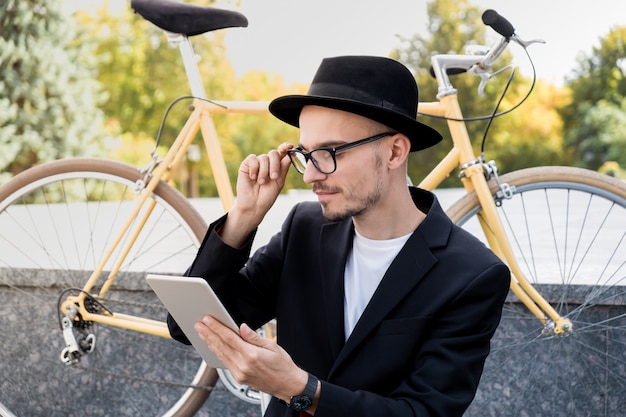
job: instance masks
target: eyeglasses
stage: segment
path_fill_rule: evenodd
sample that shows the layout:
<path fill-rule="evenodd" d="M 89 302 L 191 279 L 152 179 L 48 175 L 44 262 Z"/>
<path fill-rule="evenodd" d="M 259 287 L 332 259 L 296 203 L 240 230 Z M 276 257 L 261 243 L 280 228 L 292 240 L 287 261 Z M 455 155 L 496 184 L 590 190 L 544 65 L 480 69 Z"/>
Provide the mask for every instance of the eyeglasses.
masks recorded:
<path fill-rule="evenodd" d="M 332 174 L 336 169 L 336 154 L 365 144 L 370 143 L 385 137 L 395 135 L 395 132 L 386 132 L 333 148 L 325 147 L 314 149 L 308 152 L 303 151 L 300 147 L 288 150 L 287 152 L 295 169 L 301 174 L 304 174 L 309 159 L 318 171 L 324 174 Z"/>

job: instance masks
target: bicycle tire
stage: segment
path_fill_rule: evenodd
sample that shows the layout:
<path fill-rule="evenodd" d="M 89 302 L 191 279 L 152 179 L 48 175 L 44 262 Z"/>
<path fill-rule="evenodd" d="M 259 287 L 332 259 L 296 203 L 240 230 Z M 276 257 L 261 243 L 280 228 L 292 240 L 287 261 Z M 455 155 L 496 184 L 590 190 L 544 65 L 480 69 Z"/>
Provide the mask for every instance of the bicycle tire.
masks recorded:
<path fill-rule="evenodd" d="M 59 325 L 57 300 L 64 290 L 83 286 L 119 226 L 127 219 L 135 194 L 131 191 L 141 176 L 137 168 L 117 162 L 90 158 L 74 158 L 46 163 L 21 173 L 0 188 L 0 290 L 0 330 L 4 339 L 0 351 L 0 363 L 13 365 L 5 370 L 0 386 L 2 402 L 17 415 L 164 415 L 191 416 L 201 407 L 218 380 L 216 370 L 206 366 L 192 349 L 172 340 L 102 325 L 88 325 L 88 331 L 96 334 L 95 350 L 84 357 L 79 364 L 89 370 L 63 364 L 59 356 L 65 344 Z M 161 182 L 151 194 L 157 205 L 123 266 L 119 276 L 103 303 L 118 312 L 141 315 L 163 321 L 167 313 L 142 278 L 149 272 L 180 274 L 191 264 L 206 229 L 206 223 L 189 202 L 171 186 Z"/>
<path fill-rule="evenodd" d="M 492 341 L 492 346 L 475 399 L 466 412 L 466 417 L 481 416 L 614 416 L 621 415 L 626 408 L 626 297 L 626 183 L 607 176 L 583 169 L 568 167 L 539 167 L 521 170 L 502 176 L 500 181 L 514 187 L 512 200 L 497 198 L 498 186 L 490 183 L 491 191 L 499 205 L 498 209 L 517 259 L 529 280 L 561 315 L 571 320 L 574 329 L 568 336 L 557 336 L 551 330 L 549 320 L 545 327 L 511 292 L 506 301 L 501 322 Z M 448 215 L 457 223 L 477 234 L 480 209 L 476 196 L 472 191 L 448 209 Z"/>

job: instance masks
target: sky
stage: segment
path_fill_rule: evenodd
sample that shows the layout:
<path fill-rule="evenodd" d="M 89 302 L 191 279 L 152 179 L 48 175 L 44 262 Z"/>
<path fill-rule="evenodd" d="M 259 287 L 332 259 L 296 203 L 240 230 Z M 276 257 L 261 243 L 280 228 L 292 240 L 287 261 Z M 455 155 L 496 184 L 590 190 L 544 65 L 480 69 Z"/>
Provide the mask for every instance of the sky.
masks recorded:
<path fill-rule="evenodd" d="M 249 18 L 249 27 L 227 29 L 226 38 L 227 55 L 239 74 L 252 69 L 282 74 L 288 82 L 309 83 L 323 57 L 352 54 L 378 55 L 385 56 L 399 43 L 397 35 L 408 37 L 416 33 L 426 35 L 426 0 L 219 0 L 220 7 L 237 9 Z M 537 70 L 538 77 L 561 86 L 567 73 L 576 67 L 576 58 L 581 52 L 589 56 L 593 46 L 599 45 L 599 39 L 607 34 L 612 27 L 626 25 L 626 0 L 596 0 L 592 2 L 577 0 L 471 0 L 472 5 L 485 10 L 491 8 L 507 18 L 516 29 L 516 33 L 524 40 L 545 39 L 545 44 L 532 45 L 529 49 Z M 530 75 L 530 68 L 520 46 L 515 45 L 511 49 L 523 75 Z"/>

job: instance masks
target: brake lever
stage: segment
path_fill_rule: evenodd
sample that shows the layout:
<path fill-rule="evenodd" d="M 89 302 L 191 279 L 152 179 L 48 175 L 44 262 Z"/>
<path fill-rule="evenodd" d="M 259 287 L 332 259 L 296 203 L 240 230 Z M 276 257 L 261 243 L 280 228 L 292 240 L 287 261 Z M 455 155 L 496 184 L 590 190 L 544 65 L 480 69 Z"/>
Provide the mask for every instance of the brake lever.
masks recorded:
<path fill-rule="evenodd" d="M 511 39 L 517 43 L 525 49 L 529 46 L 533 44 L 540 43 L 545 45 L 546 41 L 542 39 L 534 39 L 527 41 L 524 40 L 515 33 L 511 36 Z"/>
<path fill-rule="evenodd" d="M 488 82 L 494 77 L 498 75 L 502 72 L 514 67 L 511 65 L 506 66 L 493 73 L 486 72 L 485 70 L 480 68 L 478 65 L 474 65 L 466 71 L 473 75 L 479 76 L 481 80 L 478 87 L 478 94 L 480 97 L 484 97 L 485 88 Z"/>
<path fill-rule="evenodd" d="M 480 97 L 484 97 L 484 94 L 487 83 L 494 77 L 504 71 L 512 68 L 514 66 L 510 65 L 506 66 L 493 73 L 487 72 L 487 68 L 483 67 L 479 65 L 474 65 L 467 70 L 467 72 L 474 75 L 479 76 L 481 80 L 478 87 L 478 94 Z M 525 49 L 531 45 L 538 43 L 544 44 L 547 42 L 542 39 L 534 39 L 527 41 L 524 40 L 515 33 L 513 33 L 510 38 L 521 46 Z"/>

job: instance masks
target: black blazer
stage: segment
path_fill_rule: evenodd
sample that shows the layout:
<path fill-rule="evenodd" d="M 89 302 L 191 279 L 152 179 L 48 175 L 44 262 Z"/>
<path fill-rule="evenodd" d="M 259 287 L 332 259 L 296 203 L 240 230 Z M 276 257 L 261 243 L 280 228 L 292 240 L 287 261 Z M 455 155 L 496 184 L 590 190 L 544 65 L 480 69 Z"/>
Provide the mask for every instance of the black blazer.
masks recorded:
<path fill-rule="evenodd" d="M 236 320 L 257 328 L 273 318 L 277 319 L 278 343 L 288 352 L 299 366 L 318 377 L 323 383 L 315 417 L 334 416 L 447 416 L 461 416 L 474 396 L 489 348 L 490 340 L 499 322 L 502 306 L 509 287 L 510 271 L 494 254 L 475 238 L 453 224 L 442 210 L 433 194 L 412 187 L 411 192 L 416 205 L 427 215 L 392 263 L 348 340 L 344 336 L 343 305 L 344 290 L 343 279 L 346 260 L 351 247 L 354 230 L 352 221 L 330 222 L 323 218 L 319 204 L 314 202 L 301 203 L 294 207 L 278 234 L 248 260 L 253 236 L 244 248 L 236 249 L 224 245 L 216 231 L 224 221 L 225 217 L 212 224 L 188 274 L 203 277 L 209 281 Z M 265 416 L 298 416 L 274 397 Z M 185 338 L 169 316 L 171 334 L 182 342 Z"/>

